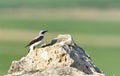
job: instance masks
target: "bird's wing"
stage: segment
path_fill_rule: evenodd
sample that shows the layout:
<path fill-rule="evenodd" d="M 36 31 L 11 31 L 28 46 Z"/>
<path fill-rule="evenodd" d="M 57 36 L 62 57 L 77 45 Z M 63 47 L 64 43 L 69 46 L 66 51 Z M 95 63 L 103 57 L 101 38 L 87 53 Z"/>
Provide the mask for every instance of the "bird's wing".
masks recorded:
<path fill-rule="evenodd" d="M 37 42 L 43 39 L 43 36 L 39 36 L 41 37 L 37 37 L 33 40 L 27 45 L 24 47 L 27 47 L 35 43 L 36 42 Z"/>
<path fill-rule="evenodd" d="M 30 42 L 29 43 L 29 44 L 24 47 L 27 47 L 33 44 L 33 41 L 34 43 L 36 39 L 40 37 L 38 36 L 37 36 Z"/>

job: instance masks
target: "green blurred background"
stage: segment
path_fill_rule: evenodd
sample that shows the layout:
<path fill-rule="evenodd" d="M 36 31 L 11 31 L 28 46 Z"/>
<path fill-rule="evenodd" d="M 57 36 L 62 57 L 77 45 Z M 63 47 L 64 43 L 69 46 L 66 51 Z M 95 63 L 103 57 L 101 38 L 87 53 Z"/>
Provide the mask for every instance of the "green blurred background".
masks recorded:
<path fill-rule="evenodd" d="M 55 37 L 59 34 L 71 34 L 73 37 L 75 42 L 81 47 L 85 50 L 86 50 L 93 60 L 96 66 L 97 65 L 106 75 L 107 76 L 114 76 L 112 75 L 118 76 L 120 75 L 120 71 L 119 67 L 120 63 L 120 15 L 120 0 L 0 0 L 0 75 L 7 74 L 7 72 L 13 60 L 19 60 L 21 57 L 25 56 L 28 52 L 28 48 L 24 48 L 25 45 L 32 39 L 36 36 L 41 29 L 47 29 L 49 32 L 46 34 L 44 42 L 49 43 L 51 39 Z"/>

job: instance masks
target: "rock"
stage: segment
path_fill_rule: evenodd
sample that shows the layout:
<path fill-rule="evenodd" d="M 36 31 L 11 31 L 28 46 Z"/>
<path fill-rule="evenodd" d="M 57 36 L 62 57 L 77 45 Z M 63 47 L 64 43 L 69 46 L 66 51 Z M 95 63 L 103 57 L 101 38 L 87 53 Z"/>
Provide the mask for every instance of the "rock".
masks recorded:
<path fill-rule="evenodd" d="M 36 48 L 36 49 L 28 53 L 27 56 L 22 58 L 18 61 L 13 61 L 7 75 L 4 76 L 104 76 L 103 72 L 98 68 L 94 65 L 89 55 L 81 48 L 75 44 L 71 36 L 71 35 L 66 34 L 68 35 L 60 35 L 56 38 L 54 38 L 51 42 L 51 43 L 44 45 L 40 48 Z"/>

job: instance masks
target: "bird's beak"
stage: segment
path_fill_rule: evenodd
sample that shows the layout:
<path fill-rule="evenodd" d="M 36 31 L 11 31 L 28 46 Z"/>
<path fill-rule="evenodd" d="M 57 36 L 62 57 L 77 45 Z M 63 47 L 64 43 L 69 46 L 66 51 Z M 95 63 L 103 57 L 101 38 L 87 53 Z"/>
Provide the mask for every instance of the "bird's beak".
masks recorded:
<path fill-rule="evenodd" d="M 42 33 L 45 33 L 49 31 L 46 30 Z"/>
<path fill-rule="evenodd" d="M 46 32 L 48 32 L 48 30 L 43 31 Z"/>
<path fill-rule="evenodd" d="M 48 32 L 48 30 L 45 31 Z"/>

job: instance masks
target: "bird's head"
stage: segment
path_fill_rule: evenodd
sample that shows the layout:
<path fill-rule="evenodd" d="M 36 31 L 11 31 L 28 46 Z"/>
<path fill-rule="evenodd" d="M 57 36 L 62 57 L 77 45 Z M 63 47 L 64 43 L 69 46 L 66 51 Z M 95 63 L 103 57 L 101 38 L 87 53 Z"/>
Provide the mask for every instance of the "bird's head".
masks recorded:
<path fill-rule="evenodd" d="M 43 34 L 47 32 L 47 30 L 42 30 L 38 33 L 41 34 Z"/>

